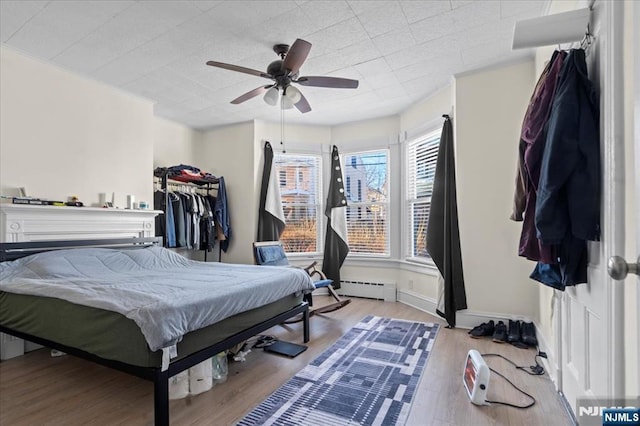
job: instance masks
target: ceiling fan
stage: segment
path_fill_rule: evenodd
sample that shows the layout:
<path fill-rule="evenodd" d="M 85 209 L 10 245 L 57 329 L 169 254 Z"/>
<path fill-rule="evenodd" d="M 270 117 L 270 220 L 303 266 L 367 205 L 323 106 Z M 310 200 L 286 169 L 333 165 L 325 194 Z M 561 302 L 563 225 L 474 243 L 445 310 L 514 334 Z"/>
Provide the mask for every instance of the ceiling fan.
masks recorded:
<path fill-rule="evenodd" d="M 272 80 L 272 84 L 264 85 L 250 91 L 231 101 L 232 104 L 239 104 L 255 97 L 263 93 L 265 102 L 271 105 L 276 105 L 279 97 L 281 100 L 281 104 L 284 109 L 295 107 L 303 114 L 312 110 L 304 95 L 291 83 L 295 83 L 305 86 L 353 89 L 358 87 L 358 80 L 343 78 L 323 76 L 299 76 L 299 70 L 309 54 L 312 44 L 299 38 L 292 45 L 280 44 L 273 45 L 273 50 L 281 59 L 271 62 L 268 66 L 266 72 L 256 70 L 236 65 L 213 61 L 207 61 L 207 65 L 257 76 Z"/>

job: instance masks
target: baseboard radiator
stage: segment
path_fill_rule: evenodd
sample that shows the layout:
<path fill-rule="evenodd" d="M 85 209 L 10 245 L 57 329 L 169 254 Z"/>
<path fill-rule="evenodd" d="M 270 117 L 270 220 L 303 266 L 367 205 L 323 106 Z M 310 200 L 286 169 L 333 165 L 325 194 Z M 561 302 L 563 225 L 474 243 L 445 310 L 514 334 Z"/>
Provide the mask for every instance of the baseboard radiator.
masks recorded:
<path fill-rule="evenodd" d="M 347 296 L 368 298 L 393 302 L 397 302 L 396 291 L 396 283 L 373 282 L 361 281 L 341 280 L 341 288 L 336 290 L 337 293 L 342 296 Z"/>

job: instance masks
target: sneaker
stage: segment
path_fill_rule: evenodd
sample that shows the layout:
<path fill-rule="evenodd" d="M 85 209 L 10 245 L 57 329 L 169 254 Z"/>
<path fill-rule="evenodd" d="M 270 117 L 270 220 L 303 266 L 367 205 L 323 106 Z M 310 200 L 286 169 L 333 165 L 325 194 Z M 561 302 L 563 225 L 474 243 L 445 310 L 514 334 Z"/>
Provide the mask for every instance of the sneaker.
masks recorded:
<path fill-rule="evenodd" d="M 521 329 L 521 341 L 526 344 L 530 346 L 537 346 L 538 342 L 536 336 L 535 327 L 532 322 L 527 323 L 523 321 Z"/>
<path fill-rule="evenodd" d="M 509 323 L 507 337 L 507 341 L 510 343 L 520 342 L 521 340 L 521 321 L 517 321 L 509 320 Z"/>
<path fill-rule="evenodd" d="M 480 325 L 475 327 L 467 333 L 473 338 L 479 338 L 485 336 L 489 336 L 493 335 L 494 331 L 494 320 L 489 320 L 491 321 L 483 323 Z"/>
<path fill-rule="evenodd" d="M 494 340 L 492 341 L 499 343 L 503 343 L 507 341 L 507 328 L 505 324 L 501 321 L 499 321 L 495 328 L 492 339 Z"/>

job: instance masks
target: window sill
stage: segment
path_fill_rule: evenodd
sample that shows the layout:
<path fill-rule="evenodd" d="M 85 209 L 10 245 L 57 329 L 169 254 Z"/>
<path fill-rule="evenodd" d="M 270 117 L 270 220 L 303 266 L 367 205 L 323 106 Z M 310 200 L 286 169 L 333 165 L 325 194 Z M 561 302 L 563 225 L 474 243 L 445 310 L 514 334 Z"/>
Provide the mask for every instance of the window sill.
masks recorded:
<path fill-rule="evenodd" d="M 350 257 L 348 256 L 344 263 L 343 267 L 360 267 L 371 268 L 394 269 L 404 270 L 434 276 L 438 276 L 439 272 L 436 266 L 432 262 L 428 262 L 402 259 L 402 260 L 385 257 L 378 258 L 374 257 Z M 308 254 L 292 254 L 288 256 L 292 264 L 300 266 L 303 265 L 305 266 L 316 260 L 320 265 L 323 259 L 320 254 L 312 253 Z"/>

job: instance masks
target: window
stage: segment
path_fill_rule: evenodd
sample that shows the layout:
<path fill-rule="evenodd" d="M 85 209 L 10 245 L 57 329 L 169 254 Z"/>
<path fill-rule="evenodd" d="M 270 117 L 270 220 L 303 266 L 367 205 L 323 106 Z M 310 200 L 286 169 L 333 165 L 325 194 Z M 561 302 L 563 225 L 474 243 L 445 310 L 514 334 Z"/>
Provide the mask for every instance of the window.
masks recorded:
<path fill-rule="evenodd" d="M 428 260 L 429 256 L 426 247 L 426 229 L 428 221 L 438 151 L 440 139 L 440 132 L 436 131 L 410 141 L 407 146 L 406 168 L 407 172 L 407 185 L 406 204 L 408 231 L 407 239 L 408 243 L 408 257 Z"/>
<path fill-rule="evenodd" d="M 276 154 L 273 162 L 280 177 L 280 188 L 286 224 L 281 240 L 287 253 L 312 253 L 320 251 L 318 242 L 320 234 L 318 227 L 322 224 L 320 207 L 321 191 L 320 184 L 320 157 L 312 155 L 284 154 Z M 289 175 L 292 179 L 286 179 Z"/>
<path fill-rule="evenodd" d="M 346 176 L 348 205 L 347 210 L 347 228 L 350 251 L 350 255 L 389 255 L 389 150 L 377 150 L 362 152 L 350 153 L 345 156 L 344 164 L 350 164 L 354 167 L 348 167 L 343 170 Z M 357 182 L 357 197 L 349 190 L 352 179 Z"/>

